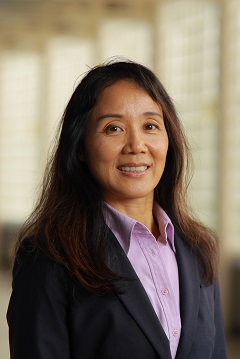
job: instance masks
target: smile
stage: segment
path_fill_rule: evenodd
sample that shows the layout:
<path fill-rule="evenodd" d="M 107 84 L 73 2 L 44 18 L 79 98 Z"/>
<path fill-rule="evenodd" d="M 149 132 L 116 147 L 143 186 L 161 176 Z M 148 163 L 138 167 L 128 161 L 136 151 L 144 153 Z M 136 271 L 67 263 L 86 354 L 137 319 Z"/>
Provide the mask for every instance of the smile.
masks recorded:
<path fill-rule="evenodd" d="M 135 167 L 118 167 L 118 169 L 124 172 L 142 172 L 146 170 L 147 170 L 148 167 L 146 166 L 137 166 Z"/>

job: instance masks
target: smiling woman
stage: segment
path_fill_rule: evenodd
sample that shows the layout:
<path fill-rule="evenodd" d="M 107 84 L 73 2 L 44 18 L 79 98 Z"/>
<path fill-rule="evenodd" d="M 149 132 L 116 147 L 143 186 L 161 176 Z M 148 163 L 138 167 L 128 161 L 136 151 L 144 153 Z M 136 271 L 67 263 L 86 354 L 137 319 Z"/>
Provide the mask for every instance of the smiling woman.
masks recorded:
<path fill-rule="evenodd" d="M 217 276 L 217 241 L 213 232 L 195 219 L 186 202 L 187 174 L 189 151 L 180 123 L 171 100 L 162 84 L 150 70 L 139 64 L 126 61 L 108 63 L 94 68 L 87 73 L 74 92 L 67 106 L 61 123 L 58 143 L 45 175 L 42 193 L 34 211 L 21 231 L 16 249 L 16 257 L 13 275 L 13 289 L 7 315 L 9 327 L 11 358 L 74 359 L 82 358 L 147 359 L 159 358 L 164 359 L 227 359 Z"/>
<path fill-rule="evenodd" d="M 102 91 L 92 112 L 89 119 L 83 150 L 83 159 L 93 176 L 99 184 L 103 200 L 118 209 L 127 214 L 126 203 L 134 200 L 135 205 L 141 206 L 144 211 L 144 217 L 149 214 L 149 218 L 145 218 L 144 224 L 151 230 L 153 219 L 151 214 L 154 196 L 154 190 L 160 180 L 164 170 L 168 147 L 168 136 L 164 123 L 162 109 L 160 105 L 149 96 L 147 92 L 137 85 L 129 81 L 121 80 L 107 87 Z M 143 212 L 138 209 L 135 215 L 135 219 Z"/>

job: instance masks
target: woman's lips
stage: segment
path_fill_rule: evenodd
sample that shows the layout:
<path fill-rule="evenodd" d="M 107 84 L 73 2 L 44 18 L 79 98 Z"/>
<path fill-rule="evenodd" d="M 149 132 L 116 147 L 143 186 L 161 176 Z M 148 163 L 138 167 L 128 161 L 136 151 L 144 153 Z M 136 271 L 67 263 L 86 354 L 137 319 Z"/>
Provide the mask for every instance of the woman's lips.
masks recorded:
<path fill-rule="evenodd" d="M 146 165 L 142 165 L 140 166 L 120 166 L 117 168 L 121 171 L 126 172 L 142 172 L 147 170 L 148 166 Z"/>
<path fill-rule="evenodd" d="M 127 163 L 123 163 L 122 165 L 118 166 L 118 169 L 123 172 L 128 173 L 142 173 L 146 171 L 150 166 L 147 164 L 143 162 L 137 162 L 139 163 L 133 162 L 129 162 Z"/>

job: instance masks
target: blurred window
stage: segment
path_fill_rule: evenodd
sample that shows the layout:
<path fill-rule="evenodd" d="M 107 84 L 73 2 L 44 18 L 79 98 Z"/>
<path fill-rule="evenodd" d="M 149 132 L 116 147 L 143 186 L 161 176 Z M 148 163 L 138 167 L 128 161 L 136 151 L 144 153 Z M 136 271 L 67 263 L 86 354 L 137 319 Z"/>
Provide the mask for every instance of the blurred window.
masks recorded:
<path fill-rule="evenodd" d="M 229 90 L 228 103 L 228 113 L 227 124 L 229 144 L 228 150 L 229 150 L 228 156 L 229 156 L 228 180 L 229 210 L 231 214 L 230 219 L 229 228 L 231 229 L 232 243 L 232 249 L 233 253 L 237 253 L 239 246 L 240 220 L 239 221 L 240 207 L 240 0 L 229 0 L 229 16 L 231 20 L 228 22 L 229 30 L 229 37 L 227 43 L 228 49 L 225 50 L 228 51 L 228 82 Z"/>
<path fill-rule="evenodd" d="M 41 98 L 40 83 L 41 64 L 40 57 L 35 53 L 24 53 L 14 51 L 10 52 L 5 52 L 0 59 L 0 213 L 1 221 L 10 222 L 21 221 L 26 214 L 31 209 L 38 172 L 39 154 L 39 128 L 38 123 L 41 110 L 39 106 L 39 99 Z"/>
<path fill-rule="evenodd" d="M 46 46 L 46 55 L 47 89 L 47 121 L 51 134 L 55 134 L 56 127 L 63 113 L 65 107 L 72 93 L 79 82 L 81 77 L 89 68 L 95 64 L 95 57 L 94 42 L 86 38 L 80 39 L 82 38 L 67 36 L 55 36 L 48 39 Z"/>
<path fill-rule="evenodd" d="M 217 155 L 218 131 L 219 71 L 219 36 L 220 30 L 219 13 L 217 5 L 211 2 L 198 2 L 190 0 L 162 1 L 159 10 L 159 33 L 160 51 L 158 55 L 159 61 L 159 74 L 173 98 L 181 118 L 187 131 L 193 153 L 195 166 L 192 184 L 193 203 L 204 221 L 214 226 L 217 221 L 215 209 L 217 205 L 217 193 L 216 189 L 218 160 Z"/>
<path fill-rule="evenodd" d="M 102 60 L 117 56 L 123 56 L 146 65 L 152 68 L 153 64 L 153 29 L 150 23 L 141 20 L 127 19 L 106 19 L 102 23 L 99 30 L 99 43 Z"/>

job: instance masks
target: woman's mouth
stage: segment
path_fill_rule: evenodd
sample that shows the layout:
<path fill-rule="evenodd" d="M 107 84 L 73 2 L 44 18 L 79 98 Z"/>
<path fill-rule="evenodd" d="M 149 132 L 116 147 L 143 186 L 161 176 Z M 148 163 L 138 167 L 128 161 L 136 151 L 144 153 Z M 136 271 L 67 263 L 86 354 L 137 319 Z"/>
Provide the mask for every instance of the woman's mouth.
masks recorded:
<path fill-rule="evenodd" d="M 147 170 L 148 166 L 121 166 L 117 168 L 120 169 L 118 170 L 125 172 L 142 172 Z"/>

